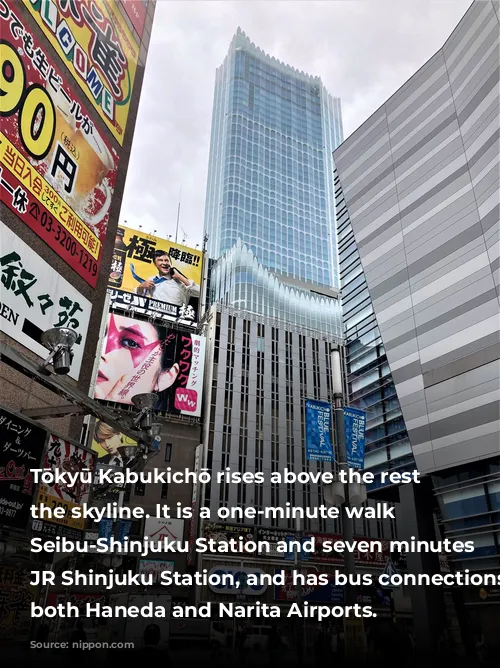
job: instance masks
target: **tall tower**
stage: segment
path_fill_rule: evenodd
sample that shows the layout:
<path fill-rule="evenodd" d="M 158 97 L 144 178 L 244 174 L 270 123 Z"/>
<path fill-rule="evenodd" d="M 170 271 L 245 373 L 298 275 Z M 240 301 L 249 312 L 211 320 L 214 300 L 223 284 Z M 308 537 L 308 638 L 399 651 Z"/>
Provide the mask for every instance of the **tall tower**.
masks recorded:
<path fill-rule="evenodd" d="M 217 273 L 213 274 L 211 299 L 254 312 L 275 315 L 264 311 L 270 299 L 250 300 L 251 286 L 243 295 L 234 293 L 234 285 L 268 282 L 268 273 L 272 274 L 273 290 L 285 304 L 282 309 L 286 319 L 287 305 L 287 288 L 316 300 L 318 294 L 335 298 L 340 287 L 336 242 L 332 152 L 342 140 L 340 101 L 329 94 L 318 77 L 313 77 L 284 64 L 263 52 L 238 28 L 223 64 L 217 69 L 216 76 L 204 230 L 208 236 L 208 255 L 213 262 L 225 257 L 221 264 L 230 263 L 231 285 Z M 235 264 L 234 249 L 244 246 Z"/>

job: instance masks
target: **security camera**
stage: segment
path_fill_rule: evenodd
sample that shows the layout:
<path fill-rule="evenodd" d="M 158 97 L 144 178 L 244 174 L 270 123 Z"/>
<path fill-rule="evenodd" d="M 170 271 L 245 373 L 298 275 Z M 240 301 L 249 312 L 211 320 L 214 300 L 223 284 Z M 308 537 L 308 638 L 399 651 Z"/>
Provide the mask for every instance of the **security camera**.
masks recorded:
<path fill-rule="evenodd" d="M 146 431 L 151 429 L 153 425 L 152 418 L 153 420 L 153 410 L 159 399 L 158 395 L 154 393 L 144 393 L 135 395 L 131 399 L 133 404 L 139 411 L 133 422 L 133 426 Z"/>
<path fill-rule="evenodd" d="M 48 365 L 52 363 L 55 373 L 59 375 L 65 375 L 69 373 L 74 356 L 72 350 L 78 336 L 76 332 L 69 328 L 57 327 L 45 331 L 41 336 L 41 342 L 45 347 L 51 351 L 49 355 L 38 370 L 47 375 L 51 375 L 47 369 Z"/>

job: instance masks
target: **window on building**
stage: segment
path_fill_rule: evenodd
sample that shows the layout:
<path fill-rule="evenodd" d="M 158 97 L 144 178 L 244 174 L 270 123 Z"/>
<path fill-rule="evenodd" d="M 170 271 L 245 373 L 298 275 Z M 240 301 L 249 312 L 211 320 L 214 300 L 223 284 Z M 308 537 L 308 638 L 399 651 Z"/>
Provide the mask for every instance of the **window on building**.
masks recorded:
<path fill-rule="evenodd" d="M 145 494 L 145 485 L 144 483 L 136 482 L 134 488 L 134 495 L 137 496 L 144 496 Z"/>
<path fill-rule="evenodd" d="M 166 499 L 168 494 L 168 483 L 162 483 L 161 490 L 161 499 Z"/>
<path fill-rule="evenodd" d="M 164 462 L 170 462 L 171 460 L 172 448 L 172 444 L 170 443 L 166 443 L 165 448 Z"/>

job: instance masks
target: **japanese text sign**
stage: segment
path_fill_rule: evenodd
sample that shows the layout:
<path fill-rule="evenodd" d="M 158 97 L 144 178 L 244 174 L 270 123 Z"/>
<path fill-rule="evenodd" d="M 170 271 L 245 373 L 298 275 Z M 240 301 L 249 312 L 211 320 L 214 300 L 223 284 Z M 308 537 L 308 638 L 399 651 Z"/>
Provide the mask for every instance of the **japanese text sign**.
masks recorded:
<path fill-rule="evenodd" d="M 311 461 L 330 462 L 334 461 L 334 455 L 332 446 L 330 433 L 331 427 L 331 405 L 327 402 L 308 399 L 306 401 L 306 460 Z"/>
<path fill-rule="evenodd" d="M 39 483 L 37 504 L 43 503 L 51 508 L 60 507 L 65 508 L 66 514 L 64 518 L 45 518 L 50 522 L 81 530 L 85 529 L 85 518 L 71 518 L 71 510 L 88 502 L 91 483 L 83 482 L 79 478 L 75 484 L 71 486 L 62 482 L 56 482 L 52 484 Z M 62 472 L 77 473 L 88 471 L 88 479 L 92 480 L 95 458 L 94 454 L 83 448 L 61 439 L 51 433 L 44 458 L 43 469 Z"/>
<path fill-rule="evenodd" d="M 22 530 L 26 530 L 31 518 L 30 511 L 34 489 L 31 469 L 39 467 L 43 452 L 47 435 L 46 431 L 12 414 L 0 407 L 0 525 Z"/>
<path fill-rule="evenodd" d="M 2 35 L 1 70 L 4 74 L 2 86 L 0 149 L 0 190 L 3 202 L 83 278 L 92 287 L 96 287 L 118 163 L 117 154 L 102 137 L 48 52 L 19 18 L 19 7 L 10 0 L 0 0 L 0 31 Z"/>
<path fill-rule="evenodd" d="M 118 142 L 122 145 L 123 141 L 137 65 L 139 47 L 119 10 L 116 2 L 107 0 L 22 0 L 50 42 Z"/>
<path fill-rule="evenodd" d="M 68 375 L 78 381 L 92 305 L 78 291 L 0 221 L 0 234 L 2 241 L 0 253 L 0 318 L 2 331 L 24 346 L 44 359 L 48 357 L 49 351 L 40 342 L 41 333 L 58 326 L 72 329 L 79 335 L 72 350 L 74 355 Z"/>
<path fill-rule="evenodd" d="M 163 326 L 117 314 L 109 314 L 102 346 L 94 398 L 130 405 L 135 394 L 156 392 L 159 397 L 155 410 L 176 414 L 182 414 L 197 417 L 201 416 L 201 409 L 204 369 L 205 339 L 201 336 L 176 330 L 167 329 Z"/>
<path fill-rule="evenodd" d="M 122 5 L 134 28 L 141 38 L 146 18 L 147 8 L 147 0 L 122 0 Z"/>
<path fill-rule="evenodd" d="M 196 324 L 198 318 L 200 289 L 202 274 L 202 252 L 150 235 L 146 235 L 126 227 L 118 227 L 109 281 L 110 305 L 172 321 L 181 321 L 185 324 Z"/>
<path fill-rule="evenodd" d="M 0 566 L 0 638 L 4 646 L 10 642 L 28 642 L 32 622 L 31 607 L 37 600 L 38 592 L 38 587 L 30 584 L 31 578 L 31 571 L 7 566 Z"/>
<path fill-rule="evenodd" d="M 168 572 L 173 573 L 175 569 L 175 565 L 173 561 L 150 560 L 142 559 L 139 562 L 139 573 L 151 577 L 154 584 L 162 584 L 161 573 L 165 571 Z"/>
<path fill-rule="evenodd" d="M 244 542 L 254 540 L 254 527 L 239 525 L 230 525 L 221 523 L 209 522 L 204 522 L 202 529 L 204 538 L 215 541 L 217 543 L 228 543 L 230 539 L 235 539 L 237 542 L 241 536 Z M 233 553 L 239 553 L 236 548 Z"/>
<path fill-rule="evenodd" d="M 364 411 L 348 406 L 344 408 L 344 418 L 346 445 L 347 462 L 349 467 L 359 469 L 364 468 L 365 441 L 366 419 L 366 414 Z"/>

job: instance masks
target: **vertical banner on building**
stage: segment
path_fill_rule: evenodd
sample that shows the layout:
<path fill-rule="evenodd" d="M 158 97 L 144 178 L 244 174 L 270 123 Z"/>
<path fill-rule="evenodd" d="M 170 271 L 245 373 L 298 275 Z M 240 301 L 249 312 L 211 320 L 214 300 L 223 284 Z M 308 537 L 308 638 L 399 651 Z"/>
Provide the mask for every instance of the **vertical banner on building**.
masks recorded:
<path fill-rule="evenodd" d="M 20 418 L 0 407 L 0 525 L 25 531 L 30 519 L 30 508 L 34 491 L 33 476 L 30 469 L 39 468 L 42 457 L 47 435 L 46 431 Z"/>
<path fill-rule="evenodd" d="M 30 584 L 32 578 L 30 570 L 0 565 L 0 640 L 4 646 L 7 642 L 28 642 L 32 620 L 31 613 L 31 605 L 37 602 L 38 594 L 38 587 Z M 13 659 L 9 660 L 4 657 L 4 665 L 10 662 L 14 663 Z"/>
<path fill-rule="evenodd" d="M 92 307 L 91 303 L 30 247 L 0 221 L 0 275 L 1 331 L 44 360 L 50 352 L 40 343 L 40 338 L 44 331 L 57 327 L 71 328 L 79 335 L 72 350 L 73 356 L 69 376 L 78 381 Z"/>
<path fill-rule="evenodd" d="M 123 544 L 130 535 L 131 530 L 132 522 L 131 520 L 118 520 L 117 527 L 117 541 Z"/>
<path fill-rule="evenodd" d="M 104 122 L 119 143 L 123 144 L 139 53 L 139 47 L 120 12 L 116 0 L 22 0 L 31 14 Z"/>
<path fill-rule="evenodd" d="M 99 539 L 104 539 L 109 546 L 110 540 L 113 535 L 114 527 L 114 523 L 113 519 L 107 518 L 103 518 L 99 523 Z"/>
<path fill-rule="evenodd" d="M 308 461 L 331 462 L 335 461 L 331 439 L 331 406 L 328 402 L 310 399 L 306 399 L 306 458 Z"/>
<path fill-rule="evenodd" d="M 85 527 L 85 518 L 73 518 L 71 512 L 73 508 L 79 507 L 88 502 L 93 474 L 95 457 L 94 453 L 51 434 L 45 456 L 43 468 L 55 472 L 70 472 L 74 474 L 82 473 L 77 482 L 73 485 L 60 481 L 49 484 L 40 483 L 38 493 L 37 504 L 43 503 L 50 507 L 62 507 L 67 512 L 63 518 L 47 518 L 47 521 L 82 531 Z"/>
<path fill-rule="evenodd" d="M 203 445 L 201 444 L 197 446 L 195 453 L 195 460 L 194 471 L 196 479 L 193 485 L 191 506 L 192 514 L 189 527 L 189 542 L 188 565 L 194 565 L 196 560 L 195 555 L 195 541 L 197 536 L 198 524 L 199 520 L 198 515 L 198 500 L 200 484 L 197 479 L 200 470 Z"/>
<path fill-rule="evenodd" d="M 361 469 L 364 468 L 365 440 L 366 422 L 366 413 L 362 410 L 348 406 L 344 408 L 344 418 L 346 445 L 347 461 L 349 468 Z"/>

